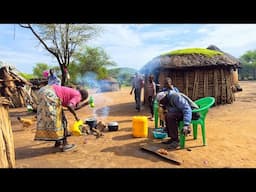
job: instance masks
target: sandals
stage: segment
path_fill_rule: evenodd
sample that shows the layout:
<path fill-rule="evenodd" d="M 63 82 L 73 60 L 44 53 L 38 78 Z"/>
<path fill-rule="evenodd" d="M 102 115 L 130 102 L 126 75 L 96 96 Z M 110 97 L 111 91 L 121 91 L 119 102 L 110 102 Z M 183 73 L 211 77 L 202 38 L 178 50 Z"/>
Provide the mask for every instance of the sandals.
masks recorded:
<path fill-rule="evenodd" d="M 72 150 L 76 148 L 76 145 L 74 144 L 65 144 L 67 145 L 63 146 L 62 151 L 65 152 Z"/>

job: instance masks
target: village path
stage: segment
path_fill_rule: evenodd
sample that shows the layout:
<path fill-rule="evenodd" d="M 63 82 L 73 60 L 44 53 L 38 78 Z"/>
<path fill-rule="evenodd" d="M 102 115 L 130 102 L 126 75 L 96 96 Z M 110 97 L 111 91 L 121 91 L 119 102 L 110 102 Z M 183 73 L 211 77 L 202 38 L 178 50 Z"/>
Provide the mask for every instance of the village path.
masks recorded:
<path fill-rule="evenodd" d="M 236 101 L 232 104 L 221 105 L 210 109 L 206 121 L 207 146 L 202 146 L 202 140 L 200 128 L 197 140 L 193 140 L 191 136 L 187 137 L 186 146 L 192 150 L 182 150 L 170 151 L 181 160 L 182 164 L 178 165 L 165 161 L 158 157 L 141 150 L 140 145 L 147 143 L 159 143 L 160 141 L 152 138 L 151 132 L 154 127 L 154 123 L 149 120 L 149 133 L 148 138 L 133 138 L 132 133 L 132 117 L 136 115 L 144 115 L 149 116 L 149 108 L 142 108 L 141 112 L 135 111 L 134 97 L 129 94 L 131 87 L 122 88 L 121 91 L 100 93 L 91 92 L 95 99 L 95 109 L 85 108 L 78 111 L 79 118 L 84 119 L 96 115 L 98 120 L 102 120 L 106 122 L 115 121 L 119 122 L 119 130 L 115 132 L 104 132 L 104 137 L 96 139 L 94 135 L 84 136 L 72 136 L 68 138 L 71 143 L 75 143 L 78 147 L 73 151 L 65 152 L 61 152 L 53 147 L 54 142 L 34 141 L 35 124 L 24 130 L 16 117 L 21 116 L 28 118 L 32 117 L 34 114 L 26 112 L 25 108 L 10 109 L 11 122 L 14 136 L 14 140 L 17 168 L 256 168 L 256 131 L 255 127 L 256 105 L 256 81 L 239 82 L 244 91 L 235 93 Z M 66 112 L 70 124 L 74 122 L 72 115 L 67 110 Z"/>

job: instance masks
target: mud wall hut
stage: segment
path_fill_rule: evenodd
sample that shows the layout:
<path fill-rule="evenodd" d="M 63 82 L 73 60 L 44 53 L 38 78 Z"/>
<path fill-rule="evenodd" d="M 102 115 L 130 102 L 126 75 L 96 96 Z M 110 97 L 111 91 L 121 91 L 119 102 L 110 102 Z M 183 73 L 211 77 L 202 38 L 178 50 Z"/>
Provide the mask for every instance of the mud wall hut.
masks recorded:
<path fill-rule="evenodd" d="M 148 74 L 154 74 L 156 82 L 160 84 L 160 89 L 163 84 L 165 77 L 171 77 L 175 86 L 182 92 L 187 95 L 193 100 L 208 96 L 213 96 L 216 100 L 215 105 L 221 104 L 232 103 L 235 99 L 234 91 L 235 83 L 234 76 L 241 63 L 233 57 L 221 51 L 217 51 L 210 46 L 207 49 L 197 48 L 186 49 L 174 51 L 161 55 L 153 59 L 144 66 L 140 71 L 145 74 L 145 78 L 148 79 Z M 147 103 L 147 93 L 145 90 L 144 97 L 144 102 Z M 145 89 L 147 85 L 147 81 L 145 81 Z"/>
<path fill-rule="evenodd" d="M 115 79 L 111 77 L 108 77 L 108 78 L 100 80 L 99 81 L 99 92 L 117 91 L 120 90 L 120 83 Z"/>

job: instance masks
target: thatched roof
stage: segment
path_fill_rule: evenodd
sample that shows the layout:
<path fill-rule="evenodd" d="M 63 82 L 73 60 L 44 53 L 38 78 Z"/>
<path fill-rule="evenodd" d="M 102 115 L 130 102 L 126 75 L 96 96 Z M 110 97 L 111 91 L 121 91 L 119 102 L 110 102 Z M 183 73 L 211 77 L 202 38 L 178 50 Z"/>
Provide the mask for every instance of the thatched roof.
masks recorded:
<path fill-rule="evenodd" d="M 102 81 L 112 83 L 118 83 L 118 82 L 115 78 L 111 77 L 106 77 L 108 78 L 102 79 Z"/>
<path fill-rule="evenodd" d="M 241 64 L 239 60 L 232 56 L 222 51 L 218 48 L 215 46 L 209 46 L 207 49 L 197 48 L 178 50 L 163 54 L 157 57 L 156 57 L 146 64 L 141 70 L 142 71 L 149 71 L 149 69 L 153 70 L 160 67 L 163 68 L 176 69 L 191 68 L 206 67 L 215 66 L 213 67 L 220 66 L 230 66 L 236 68 Z M 194 49 L 194 54 L 193 52 Z"/>
<path fill-rule="evenodd" d="M 232 60 L 237 62 L 238 64 L 239 62 L 238 67 L 240 67 L 241 63 L 241 61 L 228 53 L 225 52 L 218 48 L 217 46 L 213 45 L 209 45 L 207 48 L 207 49 L 219 51 L 220 52 L 232 59 Z"/>

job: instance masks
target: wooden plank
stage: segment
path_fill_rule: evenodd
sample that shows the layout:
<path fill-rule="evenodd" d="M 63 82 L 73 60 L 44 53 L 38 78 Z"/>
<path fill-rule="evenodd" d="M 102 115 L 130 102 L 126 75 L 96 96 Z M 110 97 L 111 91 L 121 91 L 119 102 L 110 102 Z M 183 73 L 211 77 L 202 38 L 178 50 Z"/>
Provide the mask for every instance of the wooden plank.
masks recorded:
<path fill-rule="evenodd" d="M 198 95 L 199 89 L 198 88 L 199 86 L 200 76 L 202 76 L 202 72 L 201 71 L 197 71 L 198 75 L 197 76 L 195 87 L 196 92 L 195 90 L 195 96 L 194 100 L 197 100 L 198 99 Z"/>
<path fill-rule="evenodd" d="M 209 96 L 208 91 L 208 71 L 205 70 L 204 73 L 204 97 L 205 97 Z"/>
<path fill-rule="evenodd" d="M 178 158 L 177 160 L 177 157 L 169 152 L 168 153 L 167 155 L 164 155 L 158 152 L 157 151 L 162 148 L 163 147 L 161 147 L 154 145 L 147 144 L 142 146 L 141 145 L 141 149 L 156 155 L 162 158 L 171 162 L 172 163 L 179 165 L 181 164 L 181 162 Z"/>
<path fill-rule="evenodd" d="M 196 100 L 196 97 L 197 93 L 196 95 L 197 90 L 198 76 L 198 71 L 197 70 L 193 73 L 195 74 L 194 77 L 193 91 L 192 96 L 192 100 Z"/>
<path fill-rule="evenodd" d="M 225 80 L 226 82 L 225 75 L 223 69 L 221 69 L 221 88 L 222 86 L 221 93 L 221 104 L 225 104 L 227 99 L 226 89 L 227 87 L 226 88 L 226 84 Z"/>
<path fill-rule="evenodd" d="M 233 102 L 233 97 L 232 96 L 233 92 L 231 88 L 231 73 L 227 72 L 226 73 L 227 79 L 226 83 L 227 87 L 226 89 L 227 93 L 227 103 L 229 103 L 229 104 Z"/>
<path fill-rule="evenodd" d="M 214 87 L 213 88 L 214 92 L 214 96 L 217 103 L 219 103 L 218 94 L 218 87 L 219 89 L 218 84 L 218 71 L 216 70 L 214 70 Z"/>
<path fill-rule="evenodd" d="M 227 78 L 229 78 L 230 82 L 230 86 L 229 90 L 230 92 L 230 96 L 233 103 L 235 100 L 235 95 L 232 89 L 232 86 L 235 86 L 234 75 L 234 73 L 229 71 L 227 71 L 228 75 L 227 74 Z"/>
<path fill-rule="evenodd" d="M 3 99 L 4 103 L 0 103 L 0 168 L 14 168 L 15 166 L 15 156 L 14 143 L 13 136 L 10 119 L 9 116 L 9 106 L 5 103 L 9 103 L 7 101 Z"/>
<path fill-rule="evenodd" d="M 189 95 L 188 88 L 189 90 L 189 71 L 188 71 L 185 76 L 185 89 L 184 87 L 185 91 L 185 95 Z"/>

